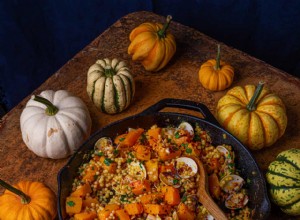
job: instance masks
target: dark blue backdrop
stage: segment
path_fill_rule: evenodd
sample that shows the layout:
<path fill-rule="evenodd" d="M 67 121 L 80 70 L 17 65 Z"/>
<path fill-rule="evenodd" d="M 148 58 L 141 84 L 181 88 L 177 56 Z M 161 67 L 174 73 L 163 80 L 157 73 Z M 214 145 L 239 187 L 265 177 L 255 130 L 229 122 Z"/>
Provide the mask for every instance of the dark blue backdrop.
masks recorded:
<path fill-rule="evenodd" d="M 17 0 L 5 0 L 0 2 L 0 103 L 8 111 L 35 89 L 45 80 L 80 50 L 112 24 L 121 17 L 131 12 L 142 10 L 152 11 L 158 14 L 165 15 L 171 14 L 174 20 L 197 29 L 214 38 L 248 53 L 292 74 L 299 77 L 300 63 L 300 1 L 296 0 L 175 0 L 93 0 L 86 1 L 82 0 L 29 0 L 25 1 Z"/>

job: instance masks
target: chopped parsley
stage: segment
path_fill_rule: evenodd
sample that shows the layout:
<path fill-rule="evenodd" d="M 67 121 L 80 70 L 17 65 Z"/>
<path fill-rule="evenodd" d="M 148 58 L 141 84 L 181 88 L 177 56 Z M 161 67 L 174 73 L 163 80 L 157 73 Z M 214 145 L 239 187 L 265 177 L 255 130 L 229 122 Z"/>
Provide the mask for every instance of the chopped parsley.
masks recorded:
<path fill-rule="evenodd" d="M 190 154 L 191 152 L 192 154 L 192 149 L 190 148 L 186 148 L 186 153 Z"/>
<path fill-rule="evenodd" d="M 187 196 L 185 195 L 184 195 L 181 200 L 182 203 L 183 201 L 183 203 L 187 200 Z"/>
<path fill-rule="evenodd" d="M 179 183 L 179 180 L 177 179 L 173 179 L 173 184 L 175 185 Z"/>
<path fill-rule="evenodd" d="M 75 206 L 75 202 L 73 201 L 69 201 L 68 200 L 67 205 L 71 207 Z"/>
<path fill-rule="evenodd" d="M 96 155 L 99 156 L 103 156 L 105 154 L 101 151 L 99 151 L 99 153 L 98 151 Z"/>
<path fill-rule="evenodd" d="M 125 140 L 125 138 L 123 137 L 121 138 L 119 138 L 120 143 L 121 142 Z"/>
<path fill-rule="evenodd" d="M 178 139 L 180 138 L 180 134 L 177 130 L 177 132 L 175 132 L 175 138 Z"/>
<path fill-rule="evenodd" d="M 110 165 L 113 161 L 109 158 L 105 158 L 104 160 L 104 164 L 108 166 L 110 166 Z"/>
<path fill-rule="evenodd" d="M 113 152 L 114 155 L 118 155 L 119 154 L 119 150 L 115 149 Z"/>

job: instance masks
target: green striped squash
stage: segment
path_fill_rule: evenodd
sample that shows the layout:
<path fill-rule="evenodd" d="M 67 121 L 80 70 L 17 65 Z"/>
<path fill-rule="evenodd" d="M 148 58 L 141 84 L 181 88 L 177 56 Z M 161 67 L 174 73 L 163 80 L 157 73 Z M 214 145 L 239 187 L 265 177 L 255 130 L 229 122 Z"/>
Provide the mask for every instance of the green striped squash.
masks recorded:
<path fill-rule="evenodd" d="M 300 149 L 290 149 L 280 153 L 276 158 L 269 166 L 266 174 L 266 178 L 269 185 L 269 191 L 273 202 L 280 207 L 282 211 L 290 215 L 300 215 Z"/>
<path fill-rule="evenodd" d="M 118 113 L 126 109 L 132 101 L 134 96 L 135 90 L 135 85 L 133 77 L 131 74 L 129 69 L 124 61 L 120 61 L 117 59 L 113 59 L 111 60 L 106 58 L 98 61 L 89 68 L 87 75 L 87 92 L 90 98 L 99 110 L 105 113 L 112 114 Z"/>

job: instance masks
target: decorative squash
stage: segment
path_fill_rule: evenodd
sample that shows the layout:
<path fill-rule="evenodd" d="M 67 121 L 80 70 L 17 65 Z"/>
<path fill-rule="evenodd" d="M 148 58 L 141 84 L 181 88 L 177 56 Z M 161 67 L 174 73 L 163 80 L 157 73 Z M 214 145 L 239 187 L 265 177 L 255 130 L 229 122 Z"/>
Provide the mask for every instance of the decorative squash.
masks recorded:
<path fill-rule="evenodd" d="M 268 168 L 266 175 L 267 182 L 269 183 L 269 191 L 273 202 L 279 206 L 282 211 L 290 215 L 300 215 L 300 149 L 289 149 L 278 154 L 276 160 L 271 163 Z"/>
<path fill-rule="evenodd" d="M 287 117 L 284 104 L 279 97 L 263 87 L 263 83 L 259 83 L 257 88 L 253 85 L 247 85 L 244 87 L 237 86 L 228 91 L 226 95 L 221 98 L 218 102 L 217 109 L 217 118 L 219 122 L 223 127 L 234 135 L 244 144 L 252 150 L 258 150 L 264 147 L 268 147 L 275 143 L 284 133 L 287 125 Z"/>
<path fill-rule="evenodd" d="M 234 76 L 234 68 L 230 65 L 220 60 L 220 45 L 218 45 L 218 48 L 216 60 L 212 59 L 209 60 L 202 64 L 199 71 L 199 80 L 203 87 L 210 90 L 215 91 L 220 91 L 225 89 L 229 87 L 232 83 Z"/>
<path fill-rule="evenodd" d="M 135 85 L 134 80 L 131 74 L 129 69 L 124 61 L 120 61 L 117 59 L 110 60 L 106 58 L 102 60 L 97 60 L 96 63 L 89 68 L 87 76 L 87 92 L 92 101 L 96 106 L 99 110 L 105 113 L 112 114 L 118 113 L 126 109 L 132 101 L 134 96 L 135 90 Z"/>
<path fill-rule="evenodd" d="M 167 64 L 176 52 L 176 44 L 174 36 L 170 33 L 167 30 L 171 21 L 172 17 L 169 15 L 166 20 L 166 22 L 163 27 L 163 25 L 159 23 L 152 23 L 150 22 L 144 23 L 133 29 L 130 34 L 129 38 L 131 42 L 128 48 L 128 54 L 132 56 L 132 60 L 137 61 L 135 60 L 141 61 L 142 64 L 147 71 L 158 71 L 167 65 Z"/>
<path fill-rule="evenodd" d="M 21 115 L 20 121 L 23 140 L 29 149 L 33 151 L 37 155 L 41 157 L 56 159 L 64 158 L 75 152 L 85 140 L 89 137 L 91 129 L 91 119 L 87 108 L 80 98 L 73 96 L 68 92 L 64 90 L 55 91 L 49 90 L 41 92 L 40 96 L 33 96 L 28 102 Z"/>
<path fill-rule="evenodd" d="M 21 181 L 13 186 L 10 185 L 0 179 L 0 185 L 6 188 L 5 192 L 0 198 L 0 212 L 1 220 L 24 220 L 49 219 L 53 219 L 57 216 L 56 201 L 56 197 L 53 191 L 44 184 L 39 182 Z"/>

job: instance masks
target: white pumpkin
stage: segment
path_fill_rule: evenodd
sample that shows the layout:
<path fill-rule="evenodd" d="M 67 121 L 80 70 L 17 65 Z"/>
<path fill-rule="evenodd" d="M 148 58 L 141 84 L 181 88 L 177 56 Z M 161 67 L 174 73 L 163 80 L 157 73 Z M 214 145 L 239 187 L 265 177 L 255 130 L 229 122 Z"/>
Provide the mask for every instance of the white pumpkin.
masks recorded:
<path fill-rule="evenodd" d="M 22 136 L 23 140 L 29 149 L 37 155 L 41 157 L 56 159 L 64 158 L 74 153 L 89 136 L 91 131 L 91 124 L 92 124 L 88 109 L 81 99 L 72 95 L 68 92 L 64 90 L 55 91 L 47 90 L 42 92 L 39 96 L 32 96 L 30 100 L 27 103 L 21 115 L 20 121 Z"/>

